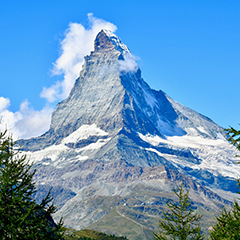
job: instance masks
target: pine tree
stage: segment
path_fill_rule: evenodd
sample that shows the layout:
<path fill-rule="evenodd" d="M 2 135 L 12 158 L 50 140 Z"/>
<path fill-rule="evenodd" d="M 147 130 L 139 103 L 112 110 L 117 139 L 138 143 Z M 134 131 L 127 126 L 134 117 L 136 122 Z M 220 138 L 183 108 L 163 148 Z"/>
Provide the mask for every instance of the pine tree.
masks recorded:
<path fill-rule="evenodd" d="M 230 137 L 228 137 L 228 141 L 233 145 L 240 151 L 240 130 L 237 130 L 232 127 L 231 127 L 227 129 L 225 129 L 226 134 Z"/>
<path fill-rule="evenodd" d="M 219 239 L 219 240 L 223 239 L 230 240 L 240 240 L 240 207 L 237 201 L 235 200 L 231 209 L 227 211 L 225 207 L 220 214 L 221 215 L 216 218 L 216 222 L 215 223 L 212 227 L 213 228 L 210 232 L 210 239 L 215 240 Z M 228 140 L 231 144 L 235 146 L 237 150 L 240 150 L 240 131 L 237 130 L 231 127 L 227 129 L 224 129 L 228 136 Z M 237 178 L 237 183 L 240 188 L 240 180 L 238 179 Z M 240 157 L 239 154 L 235 156 Z M 239 161 L 236 163 L 240 163 Z"/>
<path fill-rule="evenodd" d="M 26 158 L 26 156 L 21 153 L 19 149 L 15 150 L 15 144 L 11 136 L 8 135 L 6 131 L 0 133 L 0 239 L 26 239 L 24 240 L 32 239 L 36 240 L 41 239 L 62 239 L 63 233 L 61 229 L 62 225 L 62 220 L 57 224 L 55 224 L 51 216 L 56 211 L 56 207 L 52 204 L 52 199 L 49 192 L 39 205 L 33 197 L 33 195 L 36 191 L 36 188 L 33 179 L 36 170 L 32 170 L 32 166 Z"/>
<path fill-rule="evenodd" d="M 229 212 L 224 208 L 222 211 L 221 215 L 216 218 L 216 220 L 215 224 L 210 232 L 210 239 L 215 240 L 223 240 L 221 239 L 230 240 L 235 240 L 233 239 L 239 240 L 240 238 L 240 207 L 239 205 L 235 200 L 232 208 Z"/>
<path fill-rule="evenodd" d="M 168 211 L 164 211 L 162 217 L 159 221 L 159 227 L 160 229 L 158 233 L 154 232 L 153 231 L 154 239 L 159 240 L 166 240 L 171 239 L 178 240 L 176 239 L 182 240 L 193 239 L 200 240 L 204 239 L 199 222 L 202 216 L 194 212 L 194 210 L 188 196 L 189 192 L 184 190 L 182 183 L 178 188 L 173 190 L 178 199 L 177 203 L 176 201 L 171 200 L 167 203 Z"/>

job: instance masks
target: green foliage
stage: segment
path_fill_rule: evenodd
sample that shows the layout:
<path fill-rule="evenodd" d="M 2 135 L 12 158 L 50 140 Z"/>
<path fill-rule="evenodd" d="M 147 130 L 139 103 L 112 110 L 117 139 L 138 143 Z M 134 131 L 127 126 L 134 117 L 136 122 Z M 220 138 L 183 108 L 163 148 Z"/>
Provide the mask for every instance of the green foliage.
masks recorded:
<path fill-rule="evenodd" d="M 223 239 L 228 240 L 232 240 L 236 239 L 236 240 L 240 239 L 240 208 L 239 204 L 235 201 L 231 210 L 232 211 L 228 211 L 224 208 L 220 216 L 217 217 L 216 220 L 215 224 L 210 232 L 210 239 L 213 240 L 219 240 Z"/>
<path fill-rule="evenodd" d="M 178 199 L 177 203 L 172 200 L 170 200 L 167 204 L 169 210 L 163 212 L 163 216 L 159 221 L 159 227 L 160 229 L 158 233 L 154 232 L 153 231 L 154 239 L 159 240 L 177 239 L 182 240 L 191 239 L 195 239 L 199 240 L 204 239 L 199 222 L 202 216 L 196 213 L 195 214 L 188 196 L 189 192 L 185 192 L 182 183 L 181 186 L 173 190 Z"/>
<path fill-rule="evenodd" d="M 240 130 L 237 130 L 232 127 L 231 127 L 227 129 L 225 129 L 225 131 L 229 137 L 228 136 L 228 141 L 233 145 L 240 151 Z M 237 155 L 238 157 L 240 156 L 238 155 Z"/>
<path fill-rule="evenodd" d="M 36 191 L 35 185 L 33 179 L 36 170 L 31 170 L 32 166 L 26 158 L 26 156 L 21 153 L 19 149 L 16 150 L 12 137 L 7 135 L 7 131 L 5 131 L 0 133 L 0 239 L 26 239 L 24 240 L 33 239 L 37 240 L 40 239 L 62 239 L 63 233 L 61 229 L 62 225 L 62 220 L 57 224 L 55 224 L 51 216 L 56 210 L 56 208 L 53 204 L 49 193 L 39 205 L 33 197 L 33 195 Z"/>

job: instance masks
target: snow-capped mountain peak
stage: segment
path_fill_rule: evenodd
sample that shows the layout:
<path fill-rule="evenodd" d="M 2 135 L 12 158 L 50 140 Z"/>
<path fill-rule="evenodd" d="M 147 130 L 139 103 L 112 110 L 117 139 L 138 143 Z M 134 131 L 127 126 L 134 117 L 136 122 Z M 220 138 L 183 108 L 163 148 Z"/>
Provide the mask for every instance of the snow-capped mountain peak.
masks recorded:
<path fill-rule="evenodd" d="M 86 227 L 112 212 L 124 202 L 122 209 L 127 208 L 126 212 L 139 211 L 143 214 L 150 209 L 144 219 L 148 219 L 151 214 L 160 212 L 158 208 L 165 196 L 156 197 L 155 193 L 170 191 L 173 186 L 181 181 L 196 195 L 194 200 L 204 207 L 207 201 L 206 209 L 218 209 L 221 204 L 227 202 L 209 190 L 214 189 L 226 197 L 226 191 L 235 191 L 235 182 L 234 178 L 240 170 L 240 166 L 236 166 L 234 162 L 235 151 L 224 138 L 223 129 L 210 119 L 186 107 L 175 101 L 162 91 L 153 90 L 141 77 L 141 72 L 130 52 L 128 48 L 116 35 L 109 31 L 103 30 L 95 37 L 94 50 L 90 55 L 85 57 L 85 63 L 68 97 L 58 104 L 52 115 L 50 130 L 41 136 L 27 140 L 20 140 L 19 143 L 35 163 L 37 170 L 36 181 L 43 190 L 45 185 L 54 187 L 65 196 L 60 198 L 65 220 L 68 226 Z M 154 188 L 152 196 L 148 199 L 142 198 L 146 191 Z M 101 200 L 104 196 L 108 199 L 107 204 Z M 108 202 L 114 200 L 118 201 L 115 205 Z M 91 207 L 90 201 L 98 203 Z M 212 197 L 216 200 L 216 205 L 211 201 Z M 132 196 L 136 196 L 136 200 L 132 201 Z M 152 216 L 153 222 L 158 218 Z M 130 199 L 129 203 L 125 203 L 126 199 Z M 140 199 L 142 206 L 138 207 Z"/>
<path fill-rule="evenodd" d="M 112 50 L 113 48 L 118 51 L 122 53 L 124 55 L 130 52 L 128 48 L 114 33 L 109 30 L 106 30 L 104 29 L 100 31 L 96 37 L 94 44 L 94 51 L 105 50 Z"/>
<path fill-rule="evenodd" d="M 119 51 L 124 55 L 128 53 L 130 53 L 130 52 L 127 46 L 116 36 L 113 32 L 109 30 L 103 29 L 102 31 L 109 37 L 113 44 L 115 48 Z"/>

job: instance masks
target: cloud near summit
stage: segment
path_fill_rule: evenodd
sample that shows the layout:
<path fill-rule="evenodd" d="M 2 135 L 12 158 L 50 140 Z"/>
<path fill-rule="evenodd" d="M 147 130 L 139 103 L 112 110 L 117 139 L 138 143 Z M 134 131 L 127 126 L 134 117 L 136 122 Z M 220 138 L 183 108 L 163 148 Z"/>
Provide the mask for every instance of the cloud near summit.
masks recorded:
<path fill-rule="evenodd" d="M 138 66 L 136 62 L 137 58 L 133 55 L 130 53 L 129 53 L 124 56 L 124 60 L 119 60 L 118 64 L 119 66 L 119 70 L 122 72 L 136 72 L 138 70 Z"/>
<path fill-rule="evenodd" d="M 67 97 L 72 87 L 82 68 L 84 61 L 84 57 L 94 50 L 94 41 L 97 33 L 103 29 L 109 30 L 113 32 L 118 28 L 113 24 L 102 19 L 94 17 L 92 13 L 88 13 L 88 23 L 89 27 L 85 28 L 82 24 L 78 23 L 70 23 L 68 28 L 65 32 L 65 38 L 60 42 L 61 53 L 59 57 L 53 65 L 52 74 L 55 75 L 63 75 L 63 80 L 58 82 L 50 87 L 44 87 L 40 95 L 41 97 L 46 98 L 48 102 L 53 102 L 57 100 L 61 100 Z"/>
<path fill-rule="evenodd" d="M 0 97 L 0 118 L 1 120 L 0 129 L 8 128 L 13 135 L 14 139 L 35 137 L 41 135 L 49 129 L 51 120 L 51 116 L 53 109 L 49 104 L 63 99 L 67 97 L 72 87 L 82 68 L 84 57 L 94 50 L 94 41 L 97 34 L 99 32 L 104 28 L 113 32 L 118 28 L 113 24 L 102 19 L 94 17 L 90 12 L 88 15 L 88 28 L 79 23 L 70 23 L 65 32 L 65 37 L 60 43 L 60 48 L 61 52 L 60 55 L 53 65 L 52 71 L 52 75 L 62 75 L 63 79 L 49 87 L 44 87 L 40 95 L 43 98 L 47 99 L 47 104 L 40 110 L 35 110 L 27 100 L 23 100 L 18 110 L 14 112 L 10 110 L 10 98 Z M 127 68 L 123 63 L 123 70 Z"/>

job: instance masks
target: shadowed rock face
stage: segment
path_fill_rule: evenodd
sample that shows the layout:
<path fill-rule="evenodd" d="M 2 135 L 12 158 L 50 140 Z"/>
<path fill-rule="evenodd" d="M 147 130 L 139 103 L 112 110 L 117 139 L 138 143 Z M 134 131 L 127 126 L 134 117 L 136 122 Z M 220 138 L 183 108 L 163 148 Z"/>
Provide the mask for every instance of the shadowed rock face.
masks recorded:
<path fill-rule="evenodd" d="M 97 36 L 94 43 L 94 52 L 105 51 L 112 51 L 114 50 L 114 46 L 110 38 L 108 37 L 104 31 L 101 31 Z"/>
<path fill-rule="evenodd" d="M 153 90 L 141 77 L 141 72 L 127 47 L 119 38 L 109 31 L 103 30 L 97 36 L 94 43 L 94 51 L 85 57 L 84 65 L 68 97 L 59 103 L 52 115 L 50 130 L 40 137 L 19 141 L 24 151 L 29 151 L 37 169 L 36 181 L 39 186 L 39 192 L 35 197 L 40 198 L 51 185 L 61 210 L 56 215 L 56 219 L 62 214 L 67 225 L 71 227 L 80 228 L 91 226 L 100 230 L 105 228 L 97 221 L 103 218 L 109 224 L 108 217 L 113 215 L 133 217 L 135 222 L 143 225 L 139 217 L 140 211 L 147 226 L 147 232 L 151 231 L 156 226 L 160 212 L 167 200 L 172 188 L 182 182 L 190 190 L 192 200 L 205 211 L 209 211 L 213 214 L 219 210 L 223 204 L 230 203 L 210 190 L 212 188 L 234 192 L 234 174 L 238 171 L 233 162 L 234 153 L 224 141 L 219 139 L 222 135 L 222 128 L 208 118 L 176 102 L 162 91 Z"/>

